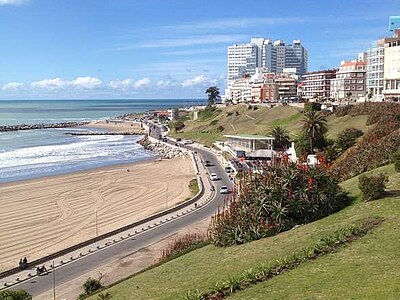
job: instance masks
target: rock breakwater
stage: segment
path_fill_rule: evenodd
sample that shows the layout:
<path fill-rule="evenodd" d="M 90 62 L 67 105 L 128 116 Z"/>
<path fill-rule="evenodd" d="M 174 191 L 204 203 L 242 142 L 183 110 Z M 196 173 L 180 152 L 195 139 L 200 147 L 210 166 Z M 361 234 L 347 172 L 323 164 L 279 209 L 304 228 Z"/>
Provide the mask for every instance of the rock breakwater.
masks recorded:
<path fill-rule="evenodd" d="M 51 123 L 29 124 L 10 125 L 0 126 L 0 132 L 14 131 L 25 130 L 48 129 L 61 128 L 67 128 L 81 126 L 86 125 L 90 123 L 89 121 L 84 121 L 86 122 L 73 122 Z"/>
<path fill-rule="evenodd" d="M 164 159 L 169 159 L 177 157 L 184 157 L 187 153 L 187 151 L 162 142 L 154 142 L 150 141 L 147 135 L 137 143 L 141 145 L 146 149 L 151 151 L 155 153 L 159 156 Z"/>

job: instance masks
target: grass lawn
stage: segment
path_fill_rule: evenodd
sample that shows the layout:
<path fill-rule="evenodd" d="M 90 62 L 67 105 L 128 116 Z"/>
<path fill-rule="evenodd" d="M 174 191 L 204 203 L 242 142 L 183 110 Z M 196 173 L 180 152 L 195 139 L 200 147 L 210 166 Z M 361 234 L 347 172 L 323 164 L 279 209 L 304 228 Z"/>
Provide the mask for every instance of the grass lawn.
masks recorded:
<path fill-rule="evenodd" d="M 279 106 L 271 108 L 259 106 L 255 111 L 254 108 L 249 109 L 244 105 L 234 105 L 236 106 L 224 107 L 213 112 L 207 111 L 203 111 L 199 116 L 199 120 L 189 120 L 185 121 L 185 127 L 181 132 L 177 133 L 170 132 L 172 137 L 180 137 L 184 139 L 190 139 L 209 146 L 215 141 L 225 141 L 223 134 L 251 134 L 268 135 L 271 129 L 276 126 L 282 126 L 290 133 L 291 137 L 295 139 L 301 133 L 300 122 L 302 115 L 299 108 L 288 106 Z M 336 138 L 339 133 L 347 128 L 353 127 L 361 130 L 365 133 L 370 127 L 365 125 L 368 116 L 353 116 L 347 115 L 339 118 L 334 115 L 332 115 L 327 118 L 329 129 L 327 135 L 331 138 Z M 224 130 L 220 131 L 221 125 Z"/>
<path fill-rule="evenodd" d="M 237 293 L 227 298 L 233 300 L 246 299 L 303 299 L 399 299 L 400 295 L 400 199 L 398 190 L 390 197 L 372 202 L 355 204 L 348 212 L 353 212 L 353 217 L 362 214 L 379 215 L 385 217 L 385 222 L 372 233 L 333 254 L 308 262 L 293 270 L 276 277 L 269 281 L 259 284 Z M 393 166 L 380 168 L 392 174 L 388 187 L 393 190 L 400 188 L 400 174 L 393 175 Z M 344 184 L 357 195 L 357 183 L 353 178 Z"/>
<path fill-rule="evenodd" d="M 233 299 L 313 299 L 321 295 L 321 299 L 390 299 L 400 287 L 399 265 L 400 259 L 400 196 L 396 194 L 381 200 L 366 203 L 359 200 L 358 178 L 353 178 L 342 184 L 356 199 L 353 205 L 331 216 L 275 236 L 246 244 L 227 248 L 219 248 L 209 245 L 126 280 L 106 290 L 112 294 L 113 299 L 182 299 L 188 290 L 198 289 L 203 292 L 212 290 L 218 282 L 243 273 L 247 269 L 258 266 L 263 262 L 274 261 L 318 240 L 320 236 L 330 233 L 366 217 L 379 216 L 385 218 L 385 222 L 371 233 L 336 253 L 305 264 L 272 280 L 247 289 L 232 296 Z M 394 166 L 381 167 L 390 176 L 389 189 L 394 190 L 400 186 L 400 175 L 394 173 Z M 361 297 L 366 292 L 368 298 Z M 96 295 L 88 299 L 97 299 Z"/>

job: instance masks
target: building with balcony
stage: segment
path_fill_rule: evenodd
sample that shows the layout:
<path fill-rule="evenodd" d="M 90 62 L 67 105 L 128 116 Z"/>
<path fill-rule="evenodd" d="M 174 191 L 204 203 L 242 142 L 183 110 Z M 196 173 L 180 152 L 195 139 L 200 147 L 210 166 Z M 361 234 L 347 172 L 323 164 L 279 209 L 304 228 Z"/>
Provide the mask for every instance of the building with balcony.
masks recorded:
<path fill-rule="evenodd" d="M 331 80 L 336 78 L 337 69 L 331 69 L 329 70 L 324 70 L 309 72 L 303 75 L 302 87 L 301 94 L 302 98 L 309 99 L 326 99 L 330 97 Z"/>
<path fill-rule="evenodd" d="M 374 47 L 367 50 L 366 55 L 366 86 L 367 98 L 372 101 L 380 101 L 383 99 L 384 77 L 384 39 L 377 41 Z"/>
<path fill-rule="evenodd" d="M 385 101 L 400 101 L 400 29 L 396 29 L 395 33 L 393 38 L 385 38 L 384 43 L 384 57 L 385 55 L 384 64 L 384 86 L 383 93 Z"/>
<path fill-rule="evenodd" d="M 333 99 L 340 102 L 345 101 L 351 102 L 352 101 L 365 101 L 366 91 L 366 62 L 362 60 L 354 60 L 350 61 L 342 61 L 338 71 L 336 73 L 336 78 L 331 79 L 330 96 Z"/>

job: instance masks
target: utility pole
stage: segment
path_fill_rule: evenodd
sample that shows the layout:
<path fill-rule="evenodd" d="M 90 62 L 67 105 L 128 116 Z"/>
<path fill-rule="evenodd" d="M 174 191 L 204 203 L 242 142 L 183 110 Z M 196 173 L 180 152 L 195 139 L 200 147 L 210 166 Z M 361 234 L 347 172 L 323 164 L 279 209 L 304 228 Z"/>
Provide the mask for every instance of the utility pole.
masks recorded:
<path fill-rule="evenodd" d="M 95 208 L 95 229 L 96 237 L 98 237 L 98 217 L 97 208 Z"/>
<path fill-rule="evenodd" d="M 55 271 L 56 273 L 55 267 L 55 263 L 53 259 L 53 300 L 57 299 L 56 298 L 56 282 Z"/>
<path fill-rule="evenodd" d="M 168 193 L 168 188 L 166 185 L 165 190 L 165 197 L 166 205 L 166 209 L 168 209 L 168 196 L 167 191 Z"/>

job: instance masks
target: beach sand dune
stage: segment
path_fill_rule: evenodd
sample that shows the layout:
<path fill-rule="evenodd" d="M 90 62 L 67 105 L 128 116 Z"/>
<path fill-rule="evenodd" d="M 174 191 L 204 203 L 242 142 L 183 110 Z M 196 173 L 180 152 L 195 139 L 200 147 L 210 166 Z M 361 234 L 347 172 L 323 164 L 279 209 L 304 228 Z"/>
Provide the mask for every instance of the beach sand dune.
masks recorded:
<path fill-rule="evenodd" d="M 1 206 L 0 223 L 0 271 L 17 266 L 19 259 L 25 256 L 31 261 L 94 237 L 96 233 L 96 218 L 95 209 L 97 209 L 97 227 L 99 235 L 139 220 L 184 200 L 191 195 L 188 186 L 190 180 L 195 178 L 191 159 L 187 157 L 160 161 L 150 161 L 126 165 L 122 165 L 82 172 L 14 183 L 0 184 L 0 202 Z"/>

